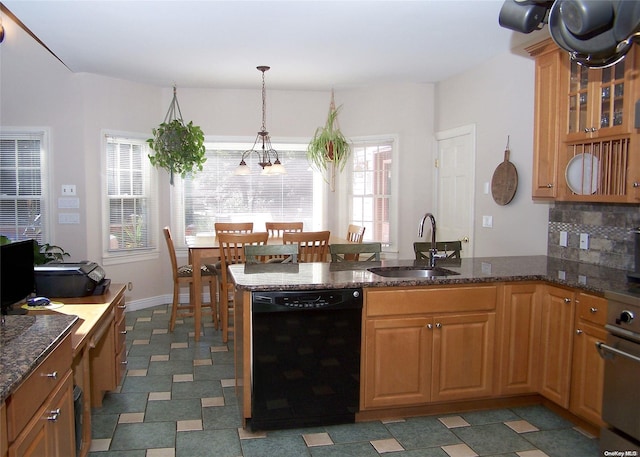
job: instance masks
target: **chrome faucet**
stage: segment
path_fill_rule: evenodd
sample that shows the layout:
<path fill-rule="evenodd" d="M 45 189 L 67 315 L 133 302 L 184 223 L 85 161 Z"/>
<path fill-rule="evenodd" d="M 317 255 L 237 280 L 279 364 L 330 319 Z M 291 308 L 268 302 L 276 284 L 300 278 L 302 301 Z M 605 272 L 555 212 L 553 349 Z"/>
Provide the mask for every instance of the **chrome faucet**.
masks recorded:
<path fill-rule="evenodd" d="M 431 247 L 429 250 L 429 267 L 435 267 L 436 259 L 446 257 L 446 254 L 442 255 L 438 254 L 436 246 L 436 221 L 434 215 L 431 213 L 426 213 L 422 218 L 419 225 L 418 234 L 419 237 L 423 237 L 424 229 L 424 224 L 427 218 L 431 219 L 430 220 L 431 226 Z"/>

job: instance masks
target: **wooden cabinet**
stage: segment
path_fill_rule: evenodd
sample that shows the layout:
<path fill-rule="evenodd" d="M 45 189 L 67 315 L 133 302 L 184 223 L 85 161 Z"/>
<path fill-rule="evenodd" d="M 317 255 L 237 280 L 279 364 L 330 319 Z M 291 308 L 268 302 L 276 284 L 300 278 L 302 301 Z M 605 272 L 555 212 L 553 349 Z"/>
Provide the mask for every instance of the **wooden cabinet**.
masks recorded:
<path fill-rule="evenodd" d="M 571 370 L 571 364 L 573 344 L 574 300 L 574 294 L 573 290 L 546 285 L 541 287 L 541 322 L 540 359 L 540 369 L 541 375 L 539 392 L 550 400 L 565 408 L 569 408 L 569 401 Z"/>
<path fill-rule="evenodd" d="M 596 343 L 606 341 L 607 333 L 604 328 L 607 312 L 607 299 L 579 292 L 576 299 L 577 310 L 574 331 L 574 339 L 570 407 L 570 411 L 597 426 L 604 426 L 601 416 L 604 381 L 604 361 L 600 356 L 596 348 Z"/>
<path fill-rule="evenodd" d="M 535 75 L 534 121 L 534 150 L 532 192 L 533 198 L 549 199 L 557 197 L 558 162 L 560 135 L 559 117 L 553 114 L 560 112 L 561 104 L 560 88 L 558 82 L 561 78 L 562 66 L 561 54 L 556 45 L 547 41 L 528 50 L 536 58 Z"/>
<path fill-rule="evenodd" d="M 69 334 L 57 347 L 28 377 L 7 400 L 7 417 L 9 449 L 8 457 L 66 457 L 75 455 L 75 422 L 73 398 L 73 378 L 71 368 L 71 338 Z"/>
<path fill-rule="evenodd" d="M 7 431 L 7 427 L 6 408 L 4 403 L 0 403 L 0 457 L 6 457 L 7 453 L 8 443 Z"/>
<path fill-rule="evenodd" d="M 381 289 L 365 291 L 365 345 L 363 357 L 363 376 L 361 402 L 361 409 L 404 406 L 417 406 L 432 402 L 485 397 L 491 395 L 493 387 L 496 290 L 495 286 L 418 289 Z"/>
<path fill-rule="evenodd" d="M 640 84 L 637 80 L 640 73 L 640 64 L 636 49 L 632 49 L 624 60 L 614 66 L 603 69 L 589 69 L 571 61 L 568 53 L 560 49 L 549 39 L 527 49 L 536 60 L 533 184 L 532 195 L 534 199 L 551 199 L 573 201 L 616 202 L 640 202 L 640 159 L 631 150 L 631 145 L 640 138 L 640 132 L 634 125 L 635 102 L 640 94 Z"/>
<path fill-rule="evenodd" d="M 112 306 L 96 326 L 97 328 L 93 333 L 89 342 L 90 350 L 91 394 L 91 407 L 100 407 L 105 392 L 113 390 L 119 385 L 126 365 L 125 328 L 125 319 L 124 312 L 126 308 L 123 287 L 112 302 Z M 98 373 L 100 375 L 92 375 Z"/>
<path fill-rule="evenodd" d="M 500 358 L 500 365 L 498 377 L 499 383 L 498 390 L 501 395 L 509 395 L 534 393 L 538 391 L 540 354 L 539 350 L 541 333 L 541 307 L 539 285 L 534 283 L 523 284 L 514 283 L 503 285 L 498 311 L 501 323 Z"/>
<path fill-rule="evenodd" d="M 430 391 L 432 367 L 431 361 L 433 344 L 432 339 L 432 319 L 427 317 L 406 317 L 408 318 L 368 319 L 365 324 L 365 339 L 366 343 L 364 360 L 365 367 L 363 381 L 364 391 L 362 396 L 364 409 L 371 408 L 405 406 L 423 404 L 430 401 Z"/>

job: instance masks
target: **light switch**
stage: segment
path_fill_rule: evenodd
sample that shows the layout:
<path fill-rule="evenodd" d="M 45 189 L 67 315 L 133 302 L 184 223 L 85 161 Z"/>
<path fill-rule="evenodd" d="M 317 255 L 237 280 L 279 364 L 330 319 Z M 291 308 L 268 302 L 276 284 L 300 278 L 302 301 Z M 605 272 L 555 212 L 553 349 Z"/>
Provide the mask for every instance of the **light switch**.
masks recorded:
<path fill-rule="evenodd" d="M 487 228 L 491 228 L 492 226 L 492 216 L 486 215 L 484 215 L 482 221 L 482 226 Z"/>

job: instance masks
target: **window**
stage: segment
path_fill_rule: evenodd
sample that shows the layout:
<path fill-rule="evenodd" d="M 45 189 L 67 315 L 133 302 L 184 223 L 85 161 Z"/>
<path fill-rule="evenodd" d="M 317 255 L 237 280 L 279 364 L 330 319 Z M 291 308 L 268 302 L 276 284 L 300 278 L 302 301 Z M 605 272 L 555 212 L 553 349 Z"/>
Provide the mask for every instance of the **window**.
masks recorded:
<path fill-rule="evenodd" d="M 157 251 L 156 228 L 157 203 L 153 191 L 155 174 L 148 158 L 149 150 L 145 140 L 105 135 L 106 177 L 106 219 L 108 223 L 105 233 L 105 257 L 127 257 L 147 254 L 151 251 Z"/>
<path fill-rule="evenodd" d="M 392 198 L 394 141 L 390 139 L 380 139 L 382 140 L 355 141 L 352 147 L 349 190 L 349 216 L 351 223 L 366 227 L 363 241 L 373 241 L 380 242 L 388 248 L 395 244 L 394 230 L 392 230 L 392 212 L 393 202 Z"/>
<path fill-rule="evenodd" d="M 13 241 L 28 239 L 35 239 L 41 244 L 49 241 L 47 232 L 48 220 L 47 203 L 45 197 L 46 193 L 46 135 L 45 131 L 31 132 L 1 132 L 0 137 L 0 235 L 6 236 Z"/>
<path fill-rule="evenodd" d="M 306 156 L 306 144 L 274 144 L 280 159 L 287 171 L 286 175 L 269 176 L 261 175 L 255 154 L 244 159 L 251 170 L 251 175 L 243 176 L 234 175 L 234 171 L 238 165 L 243 151 L 251 148 L 251 143 L 206 143 L 206 160 L 202 171 L 177 181 L 174 187 L 174 225 L 177 233 L 176 244 L 183 245 L 185 236 L 214 232 L 214 223 L 219 222 L 253 221 L 255 231 L 265 230 L 264 221 L 302 221 L 306 230 L 319 229 L 322 225 L 322 178 L 309 165 Z"/>

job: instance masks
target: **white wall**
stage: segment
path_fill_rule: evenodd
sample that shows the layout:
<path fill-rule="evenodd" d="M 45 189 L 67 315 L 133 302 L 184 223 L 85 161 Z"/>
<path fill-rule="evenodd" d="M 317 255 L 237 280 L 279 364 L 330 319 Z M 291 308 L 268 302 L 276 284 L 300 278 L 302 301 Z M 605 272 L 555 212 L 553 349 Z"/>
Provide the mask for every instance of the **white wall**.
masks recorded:
<path fill-rule="evenodd" d="M 547 246 L 548 204 L 533 202 L 531 197 L 533 152 L 533 136 L 534 60 L 517 54 L 503 54 L 465 73 L 438 84 L 436 90 L 436 113 L 434 131 L 438 132 L 470 124 L 476 124 L 476 155 L 475 248 L 475 256 L 536 255 L 546 255 Z M 483 193 L 485 183 L 490 182 L 495 168 L 503 161 L 508 135 L 510 139 L 510 158 L 518 172 L 518 188 L 513 200 L 503 207 L 495 203 L 489 190 L 489 195 Z M 493 215 L 493 228 L 482 228 L 482 215 Z"/>
<path fill-rule="evenodd" d="M 399 240 L 410 240 L 400 243 L 400 257 L 411 258 L 418 218 L 433 206 L 431 169 L 435 132 L 471 123 L 477 124 L 478 157 L 476 173 L 479 193 L 501 160 L 507 135 L 511 135 L 512 159 L 518 168 L 521 182 L 514 201 L 506 207 L 498 207 L 488 195 L 478 195 L 475 214 L 493 214 L 494 229 L 477 229 L 477 255 L 545 254 L 546 250 L 547 205 L 533 205 L 530 198 L 533 107 L 533 61 L 507 54 L 469 72 L 437 85 L 394 85 L 335 92 L 336 103 L 343 106 L 339 123 L 348 137 L 391 134 L 399 138 Z M 74 256 L 72 260 L 101 260 L 101 131 L 106 130 L 147 134 L 163 120 L 172 97 L 172 88 L 160 88 L 89 74 L 74 74 L 5 16 L 2 20 L 7 34 L 0 48 L 0 127 L 47 127 L 50 132 L 51 175 L 50 192 L 51 243 L 61 245 Z M 188 89 L 178 87 L 178 97 L 184 118 L 200 125 L 208 139 L 225 136 L 252 140 L 261 126 L 260 76 L 256 71 L 256 90 Z M 269 90 L 267 74 L 267 127 L 275 141 L 297 139 L 307 141 L 325 120 L 330 100 L 330 92 Z M 158 260 L 104 267 L 113 282 L 133 282 L 134 287 L 126 299 L 142 301 L 169 294 L 171 289 L 169 262 L 161 234 L 158 230 L 160 253 Z M 59 225 L 56 205 L 62 184 L 76 184 L 81 205 L 79 225 Z M 328 199 L 329 229 L 340 234 L 346 228 L 338 213 L 337 194 L 330 194 Z M 170 188 L 167 174 L 162 171 L 159 176 L 158 197 L 162 202 L 170 202 Z M 159 217 L 160 228 L 171 221 L 169 204 L 162 204 Z"/>

